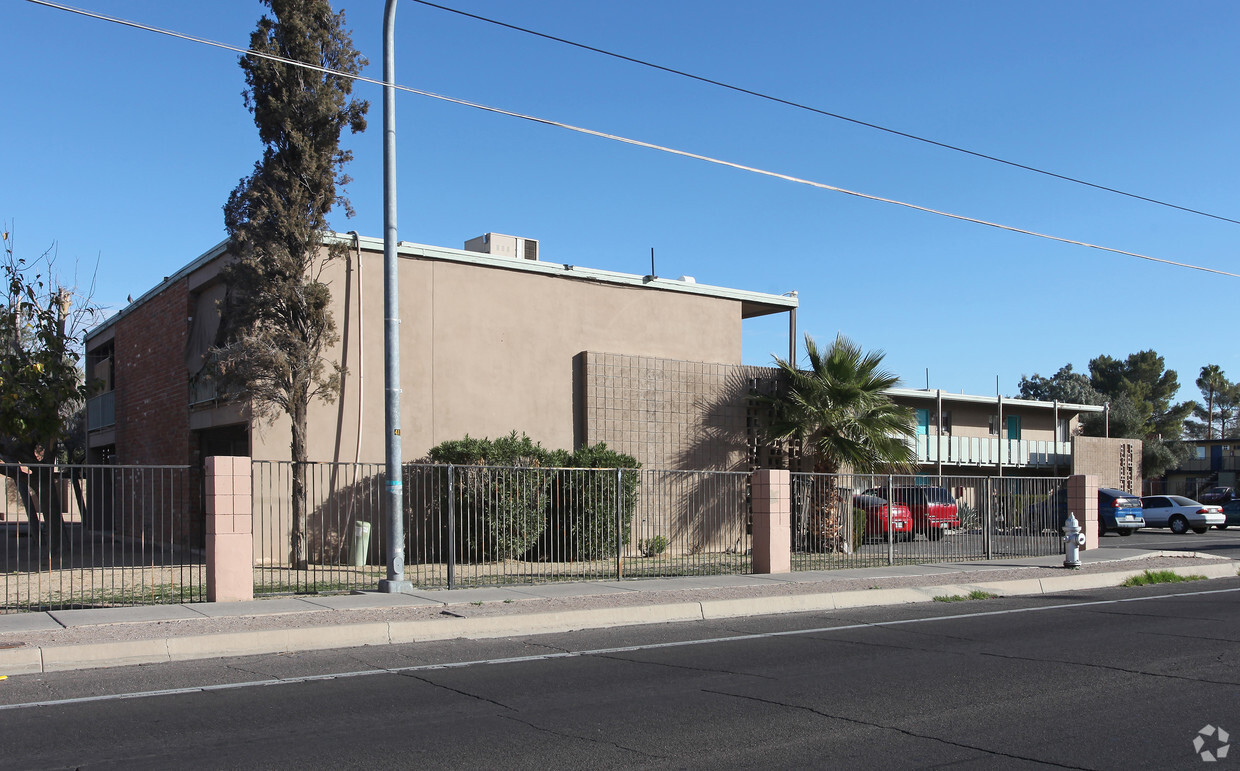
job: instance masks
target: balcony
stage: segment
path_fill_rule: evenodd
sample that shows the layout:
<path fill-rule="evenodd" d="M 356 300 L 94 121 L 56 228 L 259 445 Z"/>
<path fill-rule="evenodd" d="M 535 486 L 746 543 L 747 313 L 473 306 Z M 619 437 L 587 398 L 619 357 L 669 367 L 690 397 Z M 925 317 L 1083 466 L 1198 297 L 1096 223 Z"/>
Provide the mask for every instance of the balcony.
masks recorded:
<path fill-rule="evenodd" d="M 1072 444 L 1068 442 L 1017 440 L 1001 440 L 997 438 L 982 437 L 928 436 L 916 436 L 916 450 L 918 463 L 936 463 L 957 466 L 997 466 L 1020 468 L 1041 468 L 1068 467 L 1071 462 Z"/>
<path fill-rule="evenodd" d="M 1240 457 L 1228 454 L 1220 457 L 1194 458 L 1187 460 L 1174 469 L 1172 473 L 1187 473 L 1202 472 L 1209 473 L 1221 471 L 1235 471 L 1240 470 Z"/>
<path fill-rule="evenodd" d="M 115 391 L 108 391 L 87 400 L 87 426 L 89 432 L 115 426 Z"/>

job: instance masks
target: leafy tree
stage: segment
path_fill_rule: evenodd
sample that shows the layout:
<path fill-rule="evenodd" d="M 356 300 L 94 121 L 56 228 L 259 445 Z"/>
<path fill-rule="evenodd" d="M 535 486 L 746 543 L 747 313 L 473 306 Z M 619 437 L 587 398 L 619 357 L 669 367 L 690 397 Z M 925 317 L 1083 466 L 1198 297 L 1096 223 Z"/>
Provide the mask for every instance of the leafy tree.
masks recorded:
<path fill-rule="evenodd" d="M 1176 371 L 1165 369 L 1164 359 L 1151 349 L 1129 355 L 1124 361 L 1104 355 L 1090 361 L 1091 385 L 1098 391 L 1112 397 L 1123 395 L 1131 399 L 1142 420 L 1147 437 L 1160 436 L 1167 439 L 1180 439 L 1184 420 L 1191 412 L 1191 403 L 1175 404 L 1171 401 L 1179 390 L 1178 377 Z"/>
<path fill-rule="evenodd" d="M 1111 435 L 1143 440 L 1142 473 L 1148 477 L 1158 476 L 1187 458 L 1188 450 L 1180 440 L 1184 431 L 1184 422 L 1193 409 L 1192 401 L 1173 405 L 1172 401 L 1179 389 L 1177 372 L 1165 368 L 1164 359 L 1152 350 L 1136 352 L 1122 360 L 1103 355 L 1090 361 L 1091 386 L 1109 397 L 1112 405 Z M 1101 435 L 1098 415 L 1086 422 L 1086 434 Z"/>
<path fill-rule="evenodd" d="M 1178 404 L 1172 402 L 1179 388 L 1177 372 L 1165 369 L 1164 359 L 1151 349 L 1119 359 L 1104 355 L 1090 361 L 1089 376 L 1074 372 L 1070 363 L 1049 378 L 1038 375 L 1020 378 L 1020 395 L 1025 398 L 1096 405 L 1109 404 L 1108 414 L 1090 414 L 1082 419 L 1082 432 L 1087 435 L 1142 439 L 1143 444 L 1142 469 L 1146 477 L 1158 476 L 1187 457 L 1188 449 L 1180 440 L 1186 431 L 1195 431 L 1191 423 L 1186 426 L 1185 421 L 1196 405 L 1192 401 Z M 1220 403 L 1222 391 L 1215 391 L 1215 403 Z"/>
<path fill-rule="evenodd" d="M 51 463 L 61 455 L 67 427 L 91 391 L 80 370 L 79 340 L 83 331 L 100 313 L 90 298 L 61 283 L 56 276 L 54 247 L 30 263 L 16 256 L 10 232 L 2 234 L 4 253 L 0 263 L 6 293 L 0 311 L 0 462 L 0 472 L 14 480 L 33 532 L 45 532 L 44 548 L 59 553 L 63 535 L 62 501 L 51 474 L 36 464 Z M 38 511 L 42 512 L 45 521 L 40 525 Z"/>
<path fill-rule="evenodd" d="M 292 563 L 298 568 L 306 565 L 306 498 L 305 479 L 307 412 L 313 398 L 331 402 L 339 392 L 341 369 L 325 355 L 338 338 L 330 306 L 330 289 L 322 279 L 325 265 L 345 248 L 328 240 L 327 215 L 340 204 L 351 217 L 352 209 L 339 191 L 350 179 L 342 172 L 352 153 L 339 147 L 340 134 L 346 127 L 355 133 L 365 130 L 366 102 L 351 98 L 352 80 L 246 54 L 240 59 L 247 85 L 244 95 L 265 148 L 251 175 L 242 179 L 224 207 L 225 223 L 235 260 L 221 274 L 228 287 L 222 330 L 222 344 L 214 350 L 215 374 L 224 390 L 249 399 L 255 417 L 271 420 L 282 412 L 291 419 L 292 499 Z M 262 16 L 250 41 L 252 50 L 346 73 L 358 73 L 367 62 L 353 46 L 342 13 L 333 12 L 328 0 L 264 0 L 275 17 Z"/>
<path fill-rule="evenodd" d="M 883 352 L 867 352 L 840 334 L 826 351 L 820 350 L 812 337 L 806 333 L 805 346 L 810 365 L 809 371 L 798 370 L 794 362 L 775 357 L 781 381 L 779 389 L 774 395 L 754 397 L 757 403 L 767 407 L 770 415 L 765 432 L 774 441 L 797 440 L 812 457 L 814 472 L 825 476 L 813 478 L 811 490 L 802 493 L 797 531 L 804 529 L 810 548 L 848 549 L 851 534 L 841 515 L 852 508 L 839 499 L 835 475 L 846 466 L 856 473 L 871 473 L 883 470 L 910 470 L 915 468 L 915 450 L 912 443 L 915 434 L 913 409 L 893 403 L 886 391 L 899 383 L 898 377 L 882 368 Z"/>
<path fill-rule="evenodd" d="M 1074 372 L 1071 364 L 1067 364 L 1049 378 L 1036 374 L 1029 377 L 1022 377 L 1019 383 L 1020 398 L 1044 401 L 1056 401 L 1075 404 L 1098 405 L 1105 403 L 1106 397 L 1091 386 L 1089 377 L 1085 374 Z"/>

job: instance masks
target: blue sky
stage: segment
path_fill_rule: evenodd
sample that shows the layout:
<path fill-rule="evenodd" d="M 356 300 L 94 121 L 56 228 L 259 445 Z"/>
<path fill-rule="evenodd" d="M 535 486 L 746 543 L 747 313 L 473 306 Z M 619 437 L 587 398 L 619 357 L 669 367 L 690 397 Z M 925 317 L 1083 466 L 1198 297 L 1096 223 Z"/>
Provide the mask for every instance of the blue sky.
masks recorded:
<path fill-rule="evenodd" d="M 1197 398 L 1194 377 L 1207 362 L 1240 379 L 1240 357 L 1224 331 L 1239 280 L 1001 231 L 615 143 L 402 93 L 397 97 L 400 239 L 452 247 L 487 231 L 539 238 L 543 259 L 644 274 L 654 247 L 659 275 L 766 292 L 800 292 L 799 328 L 826 342 L 838 331 L 887 354 L 887 363 L 911 387 L 931 387 L 976 393 L 1015 393 L 1020 376 L 1154 348 L 1180 373 L 1181 399 Z M 445 5 L 1066 175 L 1239 220 L 1240 6 L 1229 2 L 856 3 L 627 0 L 621 2 L 448 0 Z M 61 266 L 85 284 L 98 264 L 96 301 L 116 309 L 224 238 L 221 205 L 261 153 L 234 54 L 13 0 L 0 4 L 5 63 L 0 214 L 28 258 L 56 242 Z M 1074 185 L 524 35 L 405 0 L 397 13 L 397 81 L 414 87 L 1017 227 L 1233 272 L 1240 226 Z M 79 7 L 244 47 L 264 7 L 251 1 L 75 0 Z M 334 228 L 382 236 L 381 93 L 362 83 L 355 92 L 371 101 L 370 130 L 345 142 L 355 151 L 349 194 L 359 214 L 333 217 Z M 382 0 L 340 2 L 373 77 L 380 77 Z M 772 353 L 786 354 L 786 316 L 745 322 L 745 362 L 768 365 Z"/>

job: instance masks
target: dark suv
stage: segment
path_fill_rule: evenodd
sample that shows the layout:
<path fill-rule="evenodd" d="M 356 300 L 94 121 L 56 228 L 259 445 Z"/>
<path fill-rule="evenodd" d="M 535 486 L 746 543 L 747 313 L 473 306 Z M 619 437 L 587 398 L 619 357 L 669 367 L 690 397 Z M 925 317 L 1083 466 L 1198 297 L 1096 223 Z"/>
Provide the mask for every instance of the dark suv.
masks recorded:
<path fill-rule="evenodd" d="M 913 525 L 913 532 L 925 534 L 929 540 L 939 540 L 947 529 L 960 527 L 960 522 L 956 501 L 947 488 L 934 486 L 910 485 L 911 486 L 879 487 L 868 489 L 863 493 L 906 505 L 910 511 Z"/>

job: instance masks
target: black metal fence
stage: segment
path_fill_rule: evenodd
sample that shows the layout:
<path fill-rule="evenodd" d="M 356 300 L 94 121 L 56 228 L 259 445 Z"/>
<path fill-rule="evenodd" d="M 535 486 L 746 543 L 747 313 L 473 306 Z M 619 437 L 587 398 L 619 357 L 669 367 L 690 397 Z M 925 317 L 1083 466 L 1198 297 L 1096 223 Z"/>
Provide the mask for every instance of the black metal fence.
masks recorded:
<path fill-rule="evenodd" d="M 3 602 L 0 612 L 205 601 L 204 535 L 201 517 L 190 513 L 200 509 L 188 466 L 57 465 L 1 463 L 0 529 L 3 533 L 2 572 Z"/>
<path fill-rule="evenodd" d="M 409 464 L 404 470 L 407 579 L 420 587 L 468 587 L 522 582 L 750 573 L 750 474 L 741 472 L 490 467 Z M 44 465 L 1 464 L 0 528 L 3 532 L 3 611 L 204 601 L 206 565 L 201 479 L 186 466 Z M 1060 478 L 908 477 L 793 474 L 792 539 L 794 570 L 824 569 L 1055 554 L 1063 548 L 1046 502 L 1066 481 Z M 292 510 L 292 463 L 255 461 L 252 470 L 255 591 L 260 595 L 371 589 L 386 575 L 384 468 L 381 464 L 306 463 L 306 508 L 301 522 Z M 293 544 L 302 538 L 306 546 L 300 560 Z"/>
<path fill-rule="evenodd" d="M 406 578 L 420 587 L 478 586 L 537 581 L 615 579 L 623 577 L 701 575 L 749 571 L 748 474 L 731 472 L 428 465 L 411 464 L 404 467 Z M 379 464 L 306 464 L 306 521 L 307 565 L 295 568 L 290 549 L 296 524 L 291 507 L 291 462 L 254 462 L 253 467 L 256 592 L 265 594 L 373 588 L 386 574 L 384 467 Z"/>
<path fill-rule="evenodd" d="M 793 570 L 817 570 L 932 562 L 968 561 L 1010 557 L 1040 556 L 1061 553 L 1063 545 L 1049 498 L 1066 483 L 1066 478 L 857 475 L 831 475 L 796 473 L 792 475 Z"/>

